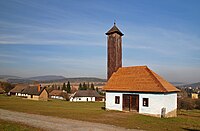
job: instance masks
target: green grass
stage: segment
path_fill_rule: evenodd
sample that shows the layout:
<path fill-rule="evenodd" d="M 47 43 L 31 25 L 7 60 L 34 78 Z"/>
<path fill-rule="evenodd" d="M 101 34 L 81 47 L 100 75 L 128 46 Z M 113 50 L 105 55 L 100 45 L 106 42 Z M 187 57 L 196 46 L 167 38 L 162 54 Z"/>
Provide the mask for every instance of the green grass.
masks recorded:
<path fill-rule="evenodd" d="M 2 120 L 0 118 L 0 131 L 42 131 L 42 130 L 37 128 L 28 126 L 21 123 L 14 122 Z"/>
<path fill-rule="evenodd" d="M 184 111 L 179 111 L 178 117 L 174 118 L 159 118 L 148 116 L 143 115 L 139 115 L 138 113 L 113 111 L 106 111 L 101 109 L 104 103 L 96 102 L 92 102 L 88 103 L 82 102 L 71 102 L 56 100 L 51 100 L 47 102 L 41 101 L 34 101 L 20 98 L 15 96 L 9 97 L 0 95 L 0 108 L 10 110 L 29 113 L 60 117 L 86 121 L 101 123 L 109 124 L 123 127 L 127 128 L 131 128 L 149 130 L 154 130 L 152 131 L 161 130 L 171 130 L 175 131 L 184 130 L 193 131 L 200 130 L 200 110 Z"/>

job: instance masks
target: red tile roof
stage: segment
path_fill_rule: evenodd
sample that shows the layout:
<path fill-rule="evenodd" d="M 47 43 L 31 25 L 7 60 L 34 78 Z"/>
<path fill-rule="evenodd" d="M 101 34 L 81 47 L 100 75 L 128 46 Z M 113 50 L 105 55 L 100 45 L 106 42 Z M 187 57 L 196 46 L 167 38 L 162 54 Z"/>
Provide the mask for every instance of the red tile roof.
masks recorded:
<path fill-rule="evenodd" d="M 119 68 L 117 72 L 113 73 L 113 74 L 105 86 L 104 86 L 103 90 L 108 91 L 122 91 L 141 92 L 178 92 L 179 90 L 171 84 L 165 80 L 157 74 L 151 70 L 146 66 L 134 66 L 132 67 L 123 67 Z"/>

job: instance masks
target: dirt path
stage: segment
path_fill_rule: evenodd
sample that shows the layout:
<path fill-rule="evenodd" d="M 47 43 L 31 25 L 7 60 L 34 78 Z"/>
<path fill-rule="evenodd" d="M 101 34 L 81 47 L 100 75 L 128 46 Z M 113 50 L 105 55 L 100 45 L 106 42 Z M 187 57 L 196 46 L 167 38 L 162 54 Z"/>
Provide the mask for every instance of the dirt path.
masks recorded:
<path fill-rule="evenodd" d="M 30 114 L 18 112 L 10 111 L 2 109 L 0 109 L 0 119 L 18 122 L 24 123 L 24 124 L 39 128 L 46 130 L 53 131 L 139 131 L 137 130 L 131 129 L 127 129 L 110 125 L 103 124 L 97 123 L 88 122 L 75 120 L 60 118 L 56 117 L 39 115 L 34 114 Z"/>

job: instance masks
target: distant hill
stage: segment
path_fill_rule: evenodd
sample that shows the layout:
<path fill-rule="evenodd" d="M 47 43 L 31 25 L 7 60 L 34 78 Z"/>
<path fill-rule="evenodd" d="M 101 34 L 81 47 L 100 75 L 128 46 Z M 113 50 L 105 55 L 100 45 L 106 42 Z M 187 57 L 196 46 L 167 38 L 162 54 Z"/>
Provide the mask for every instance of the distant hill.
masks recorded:
<path fill-rule="evenodd" d="M 34 82 L 34 81 L 26 79 L 21 78 L 19 79 L 8 79 L 7 82 L 14 84 L 22 83 L 26 83 L 30 84 Z"/>
<path fill-rule="evenodd" d="M 39 76 L 27 78 L 23 78 L 14 76 L 6 76 L 0 75 L 0 77 L 3 79 L 0 79 L 0 81 L 6 81 L 10 83 L 16 84 L 17 83 L 34 83 L 36 81 L 42 83 L 59 82 L 63 82 L 70 81 L 71 83 L 76 82 L 106 82 L 106 79 L 102 79 L 93 77 L 83 77 L 71 78 L 67 78 L 63 76 L 49 75 L 43 76 Z"/>
<path fill-rule="evenodd" d="M 176 86 L 186 85 L 186 83 L 180 82 L 169 82 L 173 85 Z"/>
<path fill-rule="evenodd" d="M 28 80 L 39 81 L 48 81 L 57 80 L 61 80 L 66 79 L 66 78 L 62 76 L 51 75 L 48 75 L 44 76 L 39 76 L 27 78 Z"/>
<path fill-rule="evenodd" d="M 0 75 L 0 79 L 17 79 L 22 77 L 8 75 Z"/>
<path fill-rule="evenodd" d="M 196 83 L 188 84 L 184 85 L 179 86 L 181 87 L 190 87 L 194 88 L 199 87 L 200 89 L 200 82 L 198 82 Z"/>
<path fill-rule="evenodd" d="M 102 79 L 93 77 L 81 77 L 77 78 L 66 78 L 66 81 L 75 82 L 106 82 L 106 79 Z"/>
<path fill-rule="evenodd" d="M 0 81 L 4 82 L 8 82 L 9 79 L 20 79 L 22 77 L 8 75 L 0 75 Z"/>

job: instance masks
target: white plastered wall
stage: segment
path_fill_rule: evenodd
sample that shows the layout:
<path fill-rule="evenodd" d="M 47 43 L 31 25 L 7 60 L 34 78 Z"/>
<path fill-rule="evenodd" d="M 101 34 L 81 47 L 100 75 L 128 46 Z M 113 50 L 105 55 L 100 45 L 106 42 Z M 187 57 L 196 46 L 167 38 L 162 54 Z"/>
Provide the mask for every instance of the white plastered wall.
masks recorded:
<path fill-rule="evenodd" d="M 70 100 L 70 101 L 77 102 L 86 102 L 89 101 L 87 102 L 94 101 L 95 101 L 95 97 L 73 97 L 75 98 L 71 97 Z"/>
<path fill-rule="evenodd" d="M 117 110 L 122 111 L 122 93 L 114 92 L 106 92 L 106 109 L 113 110 Z M 115 96 L 119 96 L 120 98 L 119 104 L 115 104 Z"/>
<path fill-rule="evenodd" d="M 177 93 L 170 93 L 166 94 L 160 93 L 130 93 L 112 92 L 106 92 L 106 109 L 113 110 L 117 110 L 122 111 L 123 94 L 135 94 L 139 95 L 139 113 L 145 114 L 160 115 L 161 115 L 161 112 L 162 108 L 166 108 L 166 113 L 167 113 L 176 109 L 177 109 Z M 149 100 L 149 106 L 147 107 L 143 106 L 143 98 L 148 98 Z M 119 104 L 115 104 L 115 96 L 119 96 L 120 98 L 120 102 Z"/>
<path fill-rule="evenodd" d="M 139 113 L 152 114 L 157 115 L 161 115 L 161 112 L 162 108 L 166 108 L 166 113 L 170 112 L 176 109 L 177 109 L 177 93 L 170 93 L 168 94 L 140 94 L 139 97 Z M 143 106 L 143 98 L 149 98 L 149 106 L 147 107 Z"/>

